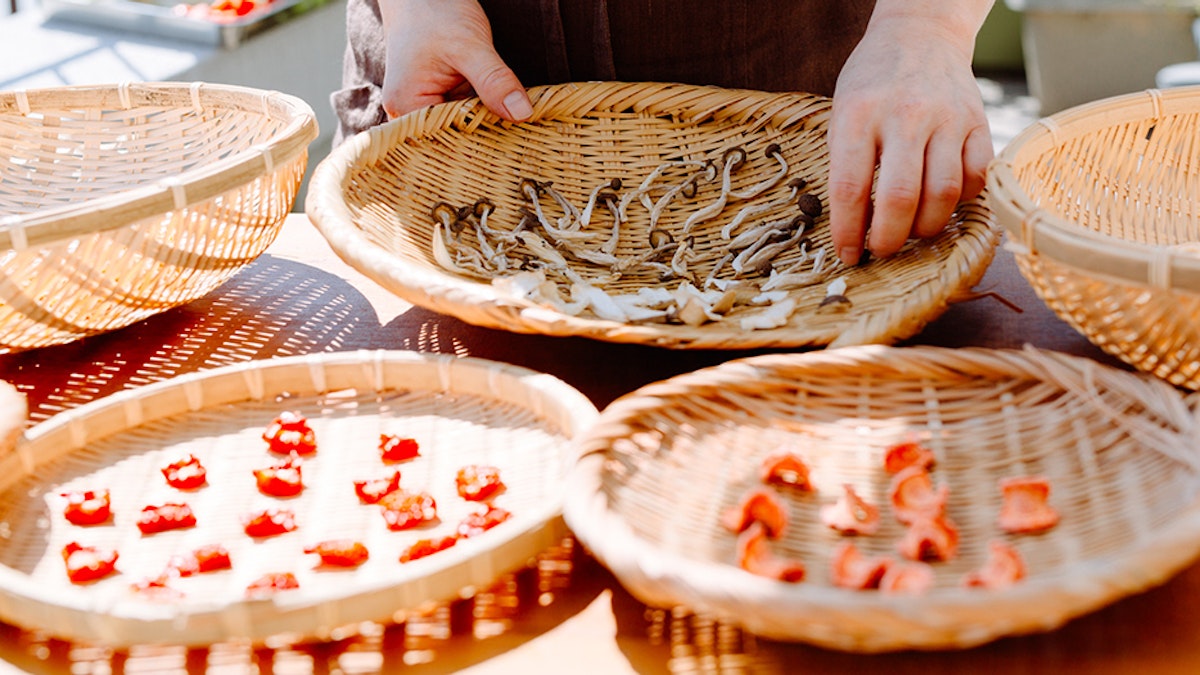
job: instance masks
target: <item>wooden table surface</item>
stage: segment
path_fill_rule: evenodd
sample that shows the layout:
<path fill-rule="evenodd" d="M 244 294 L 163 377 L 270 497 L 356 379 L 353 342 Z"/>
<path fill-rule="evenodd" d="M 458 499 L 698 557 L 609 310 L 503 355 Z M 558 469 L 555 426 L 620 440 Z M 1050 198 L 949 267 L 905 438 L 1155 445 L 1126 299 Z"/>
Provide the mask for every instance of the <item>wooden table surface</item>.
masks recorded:
<path fill-rule="evenodd" d="M 859 655 L 766 640 L 686 612 L 647 608 L 623 590 L 606 570 L 568 541 L 542 558 L 539 568 L 503 580 L 463 624 L 461 607 L 449 606 L 401 625 L 382 626 L 339 642 L 258 646 L 234 644 L 196 650 L 150 647 L 119 652 L 62 642 L 0 623 L 0 671 L 69 673 L 152 672 L 289 673 L 293 672 L 654 673 L 821 672 L 960 673 L 971 672 L 1200 673 L 1200 565 L 1194 565 L 1163 586 L 1120 601 L 1046 634 L 1006 638 L 970 650 Z M 113 392 L 190 372 L 255 359 L 329 351 L 388 348 L 463 355 L 508 362 L 555 375 L 586 394 L 599 407 L 645 383 L 761 351 L 669 350 L 572 338 L 520 335 L 480 328 L 408 304 L 389 294 L 338 259 L 303 214 L 293 214 L 269 251 L 211 295 L 122 330 L 60 346 L 0 357 L 0 378 L 17 385 L 29 398 L 31 424 Z M 1018 272 L 1011 254 L 1002 248 L 977 290 L 980 296 L 956 304 L 909 342 L 945 346 L 1019 347 L 1027 344 L 1116 363 L 1045 308 Z"/>

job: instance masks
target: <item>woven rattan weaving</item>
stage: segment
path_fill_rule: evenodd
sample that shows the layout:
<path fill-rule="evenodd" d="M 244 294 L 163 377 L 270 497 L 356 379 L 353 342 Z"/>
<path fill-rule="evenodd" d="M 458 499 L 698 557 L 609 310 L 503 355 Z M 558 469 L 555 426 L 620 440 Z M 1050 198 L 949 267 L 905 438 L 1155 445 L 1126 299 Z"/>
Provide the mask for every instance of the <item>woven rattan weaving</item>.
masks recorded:
<path fill-rule="evenodd" d="M 419 110 L 347 141 L 317 167 L 305 206 L 309 216 L 342 258 L 405 300 L 480 325 L 519 332 L 564 335 L 683 348 L 741 348 L 761 346 L 815 346 L 894 341 L 915 334 L 983 275 L 999 236 L 981 201 L 963 206 L 940 238 L 912 243 L 898 256 L 846 269 L 832 257 L 827 215 L 820 215 L 806 236 L 804 255 L 798 245 L 779 256 L 774 269 L 798 266 L 810 272 L 820 251 L 825 263 L 812 281 L 785 292 L 795 308 L 783 324 L 749 330 L 741 320 L 756 310 L 734 311 L 704 323 L 613 319 L 592 311 L 573 312 L 500 289 L 492 282 L 502 274 L 477 279 L 448 271 L 436 261 L 432 243 L 435 230 L 434 208 L 440 201 L 457 208 L 487 197 L 494 205 L 490 226 L 511 233 L 521 221 L 523 179 L 551 184 L 567 201 L 583 211 L 593 191 L 617 178 L 625 195 L 670 162 L 720 161 L 733 147 L 746 150 L 746 163 L 732 178 L 732 192 L 747 191 L 781 166 L 767 151 L 776 143 L 787 166 L 787 178 L 804 178 L 807 192 L 826 201 L 828 99 L 804 94 L 779 94 L 670 84 L 605 82 L 532 88 L 533 119 L 520 125 L 503 122 L 474 99 Z M 698 287 L 719 268 L 718 279 L 729 280 L 734 273 L 718 266 L 731 249 L 724 230 L 740 213 L 741 204 L 688 228 L 689 216 L 720 198 L 721 179 L 699 184 L 695 196 L 666 204 L 657 221 L 657 231 L 689 245 L 687 265 Z M 611 296 L 677 288 L 682 282 L 653 270 L 597 275 L 592 269 L 568 260 L 571 269 Z M 651 212 L 633 200 L 618 234 L 613 257 L 633 259 L 652 248 Z M 849 311 L 833 311 L 820 307 L 833 280 L 845 279 Z M 788 193 L 783 180 L 756 200 L 765 204 Z M 602 247 L 588 243 L 589 255 Z"/>
<path fill-rule="evenodd" d="M 962 648 L 1007 635 L 1053 629 L 1073 617 L 1164 581 L 1200 553 L 1200 474 L 1195 405 L 1162 380 L 1051 352 L 909 347 L 861 346 L 742 359 L 649 385 L 610 404 L 580 441 L 583 458 L 571 476 L 564 516 L 577 537 L 639 598 L 660 608 L 681 605 L 740 624 L 756 634 L 855 651 Z M 831 582 L 831 553 L 849 539 L 867 554 L 900 557 L 895 546 L 904 528 L 888 511 L 890 477 L 882 465 L 886 447 L 915 439 L 933 451 L 932 476 L 950 489 L 945 513 L 959 527 L 958 556 L 934 563 L 936 584 L 924 594 L 908 595 L 835 587 Z M 759 468 L 763 458 L 784 449 L 799 453 L 809 465 L 815 492 L 777 488 L 790 513 L 778 551 L 803 562 L 808 575 L 797 584 L 744 573 L 735 563 L 735 538 L 720 522 L 722 514 L 761 482 Z M 997 526 L 1001 479 L 1028 475 L 1045 476 L 1061 520 L 1052 529 L 1034 534 L 1008 534 Z M 883 512 L 878 533 L 848 537 L 826 526 L 818 515 L 822 506 L 834 502 L 846 482 Z M 964 588 L 964 575 L 980 566 L 992 539 L 1008 541 L 1024 558 L 1028 576 L 1006 589 Z"/>
<path fill-rule="evenodd" d="M 1126 95 L 1079 106 L 1043 119 L 1017 136 L 993 162 L 988 177 L 990 203 L 1015 248 L 1020 269 L 1043 300 L 1067 322 L 1107 352 L 1143 370 L 1190 389 L 1200 389 L 1200 214 L 1200 87 L 1187 87 Z"/>
<path fill-rule="evenodd" d="M 273 240 L 292 205 L 306 167 L 307 148 L 318 132 L 310 106 L 292 96 L 246 88 L 196 83 L 155 83 L 57 88 L 0 93 L 0 353 L 57 344 L 127 325 L 204 295 L 260 254 Z"/>

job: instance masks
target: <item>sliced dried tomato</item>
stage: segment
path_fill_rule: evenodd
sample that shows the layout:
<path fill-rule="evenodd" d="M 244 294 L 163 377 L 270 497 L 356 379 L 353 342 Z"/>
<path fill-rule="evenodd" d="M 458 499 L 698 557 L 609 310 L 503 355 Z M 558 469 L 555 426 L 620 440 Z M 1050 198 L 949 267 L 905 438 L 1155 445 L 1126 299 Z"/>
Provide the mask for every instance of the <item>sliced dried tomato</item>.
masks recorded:
<path fill-rule="evenodd" d="M 170 586 L 170 574 L 163 574 L 157 577 L 147 578 L 130 585 L 131 589 L 138 593 L 159 599 L 170 600 L 178 599 L 184 597 L 184 593 L 178 589 Z"/>
<path fill-rule="evenodd" d="M 428 556 L 456 545 L 457 538 L 453 536 L 445 536 L 440 538 L 430 539 L 423 539 L 419 540 L 407 548 L 399 557 L 399 562 L 405 563 Z"/>
<path fill-rule="evenodd" d="M 879 512 L 877 507 L 860 497 L 857 492 L 851 484 L 844 484 L 842 494 L 835 503 L 822 506 L 819 513 L 823 523 L 832 528 L 842 533 L 855 535 L 859 534 L 868 535 L 874 534 L 878 530 L 879 522 Z"/>
<path fill-rule="evenodd" d="M 994 539 L 989 542 L 989 556 L 979 568 L 968 573 L 962 581 L 965 587 L 995 589 L 1009 587 L 1026 576 L 1025 563 L 1018 550 L 1004 540 Z"/>
<path fill-rule="evenodd" d="M 185 490 L 196 489 L 206 484 L 206 469 L 194 455 L 189 454 L 188 456 L 169 464 L 161 469 L 167 483 L 173 487 Z"/>
<path fill-rule="evenodd" d="M 365 545 L 360 542 L 349 539 L 336 539 L 334 540 L 326 540 L 304 549 L 305 554 L 315 554 L 319 556 L 322 564 L 341 567 L 356 567 L 366 562 L 369 557 L 369 552 Z"/>
<path fill-rule="evenodd" d="M 744 532 L 754 521 L 764 525 L 766 536 L 774 538 L 781 536 L 787 524 L 788 514 L 785 506 L 772 491 L 764 489 L 754 489 L 745 494 L 737 505 L 727 510 L 722 516 L 722 524 L 733 533 Z"/>
<path fill-rule="evenodd" d="M 244 530 L 247 535 L 253 537 L 269 537 L 293 531 L 297 527 L 294 514 L 290 509 L 268 508 L 250 515 L 244 522 Z"/>
<path fill-rule="evenodd" d="M 62 553 L 68 577 L 72 583 L 84 583 L 104 578 L 115 571 L 115 565 L 120 553 L 113 549 L 102 549 L 91 546 L 84 546 L 76 542 L 70 542 L 64 546 Z"/>
<path fill-rule="evenodd" d="M 110 493 L 108 489 L 98 490 L 80 490 L 64 492 L 60 494 L 68 500 L 62 515 L 74 525 L 95 525 L 104 523 L 110 520 L 112 514 L 111 510 Z"/>
<path fill-rule="evenodd" d="M 393 462 L 405 461 L 419 456 L 419 444 L 415 439 L 396 435 L 380 434 L 379 450 L 384 461 Z"/>
<path fill-rule="evenodd" d="M 933 452 L 917 441 L 908 441 L 894 444 L 885 451 L 884 462 L 885 470 L 890 473 L 895 474 L 911 466 L 918 466 L 927 470 L 931 468 L 935 462 Z"/>
<path fill-rule="evenodd" d="M 183 577 L 191 576 L 195 574 L 232 568 L 231 556 L 223 544 L 210 544 L 196 549 L 186 555 L 175 556 L 168 562 L 168 569 Z"/>
<path fill-rule="evenodd" d="M 299 456 L 309 455 L 316 452 L 317 446 L 315 433 L 304 415 L 296 411 L 284 411 L 268 425 L 262 436 L 267 443 L 270 451 L 281 454 L 295 454 Z"/>
<path fill-rule="evenodd" d="M 388 478 L 373 479 L 354 481 L 355 492 L 361 502 L 365 504 L 376 504 L 386 495 L 399 489 L 401 476 L 401 472 L 397 470 Z"/>
<path fill-rule="evenodd" d="M 907 524 L 921 517 L 936 517 L 944 512 L 949 496 L 949 487 L 943 482 L 936 490 L 930 475 L 924 467 L 917 465 L 912 465 L 895 474 L 890 483 L 890 497 L 895 517 L 899 522 Z"/>
<path fill-rule="evenodd" d="M 880 581 L 879 590 L 884 593 L 895 594 L 921 595 L 927 592 L 933 587 L 936 580 L 934 570 L 929 564 L 921 562 L 897 562 L 889 567 Z"/>
<path fill-rule="evenodd" d="M 248 584 L 246 588 L 246 596 L 252 598 L 268 596 L 282 590 L 296 589 L 300 587 L 297 578 L 291 572 L 275 572 L 265 574 Z"/>
<path fill-rule="evenodd" d="M 495 494 L 505 486 L 500 476 L 500 472 L 497 467 L 489 465 L 468 465 L 459 469 L 456 476 L 456 486 L 458 494 L 466 500 L 479 501 L 487 499 Z"/>
<path fill-rule="evenodd" d="M 892 564 L 892 558 L 885 556 L 866 556 L 851 541 L 845 541 L 835 550 L 831 558 L 831 582 L 836 586 L 858 590 L 877 589 L 883 577 Z"/>
<path fill-rule="evenodd" d="M 254 470 L 257 487 L 264 494 L 277 497 L 289 497 L 297 495 L 303 490 L 304 486 L 302 479 L 301 462 L 293 456 L 280 463 Z"/>
<path fill-rule="evenodd" d="M 137 526 L 143 534 L 152 534 L 169 530 L 193 527 L 197 524 L 196 516 L 189 505 L 185 503 L 166 503 L 158 506 L 149 505 L 143 508 L 137 521 Z"/>
<path fill-rule="evenodd" d="M 812 490 L 813 486 L 810 481 L 809 468 L 800 456 L 791 452 L 781 452 L 766 457 L 762 463 L 760 473 L 761 480 L 766 483 L 786 486 L 804 490 Z"/>
<path fill-rule="evenodd" d="M 1060 516 L 1056 509 L 1048 503 L 1050 485 L 1047 478 L 1040 476 L 1019 476 L 999 481 L 1003 501 L 997 523 L 1002 529 L 1010 533 L 1028 533 L 1044 531 L 1056 525 L 1060 521 Z"/>
<path fill-rule="evenodd" d="M 953 522 L 942 514 L 934 516 L 922 516 L 909 523 L 905 532 L 897 543 L 897 550 L 906 558 L 916 561 L 947 561 L 956 557 L 958 548 L 959 534 L 957 528 Z"/>
<path fill-rule="evenodd" d="M 798 582 L 803 580 L 806 574 L 806 569 L 802 562 L 781 557 L 771 550 L 767 528 L 762 522 L 755 521 L 737 536 L 737 562 L 739 567 L 753 574 L 788 582 Z"/>
<path fill-rule="evenodd" d="M 437 519 L 436 501 L 428 492 L 414 492 L 403 490 L 398 490 L 388 494 L 379 502 L 382 507 L 382 513 L 388 528 L 392 530 L 400 530 L 409 529 Z"/>
<path fill-rule="evenodd" d="M 461 538 L 468 538 L 477 536 L 510 519 L 512 514 L 508 511 L 502 508 L 489 505 L 486 509 L 469 514 L 456 526 L 456 537 Z"/>

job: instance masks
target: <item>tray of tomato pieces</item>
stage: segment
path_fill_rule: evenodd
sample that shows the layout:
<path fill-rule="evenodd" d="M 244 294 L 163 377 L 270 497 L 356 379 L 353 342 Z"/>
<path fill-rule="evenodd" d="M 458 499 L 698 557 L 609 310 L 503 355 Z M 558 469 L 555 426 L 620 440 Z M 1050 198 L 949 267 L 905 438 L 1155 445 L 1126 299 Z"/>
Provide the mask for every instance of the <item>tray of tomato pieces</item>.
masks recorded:
<path fill-rule="evenodd" d="M 137 388 L 67 411 L 26 431 L 13 450 L 0 456 L 0 522 L 5 523 L 5 544 L 0 550 L 0 620 L 72 641 L 117 646 L 152 643 L 206 645 L 237 638 L 259 642 L 278 634 L 318 637 L 367 621 L 388 622 L 397 612 L 460 597 L 465 588 L 484 587 L 501 575 L 519 569 L 567 535 L 560 516 L 563 480 L 573 462 L 571 442 L 598 414 L 586 397 L 551 376 L 489 361 L 393 350 L 283 358 L 219 368 Z"/>

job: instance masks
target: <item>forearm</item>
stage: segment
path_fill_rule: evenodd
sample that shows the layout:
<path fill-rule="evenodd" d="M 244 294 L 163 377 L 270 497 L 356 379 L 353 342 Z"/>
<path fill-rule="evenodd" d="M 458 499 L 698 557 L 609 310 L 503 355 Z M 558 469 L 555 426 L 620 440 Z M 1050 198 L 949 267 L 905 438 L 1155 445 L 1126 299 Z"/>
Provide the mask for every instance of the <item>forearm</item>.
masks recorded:
<path fill-rule="evenodd" d="M 912 22 L 916 28 L 933 32 L 937 38 L 962 50 L 969 59 L 973 55 L 975 38 L 993 5 L 995 0 L 878 0 L 867 30 L 880 22 L 901 21 Z"/>

